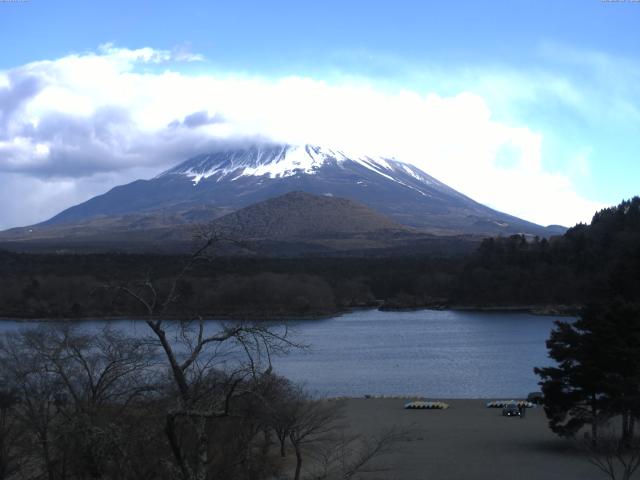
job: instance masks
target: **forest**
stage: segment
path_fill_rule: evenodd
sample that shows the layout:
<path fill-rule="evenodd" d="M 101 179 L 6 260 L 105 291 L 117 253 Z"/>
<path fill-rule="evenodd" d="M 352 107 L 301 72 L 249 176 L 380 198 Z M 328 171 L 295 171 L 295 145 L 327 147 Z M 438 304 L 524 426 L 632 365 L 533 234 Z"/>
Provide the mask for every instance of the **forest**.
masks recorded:
<path fill-rule="evenodd" d="M 414 252 L 410 255 L 334 257 L 313 257 L 215 256 L 215 243 L 193 263 L 188 255 L 127 254 L 121 253 L 83 254 L 37 254 L 0 251 L 0 316 L 8 318 L 67 318 L 145 316 L 147 312 L 123 293 L 121 286 L 142 285 L 151 280 L 164 289 L 179 276 L 176 288 L 177 301 L 164 313 L 168 317 L 210 316 L 257 318 L 324 316 L 359 307 L 378 307 L 387 309 L 432 308 L 524 309 L 543 312 L 574 313 L 589 300 L 619 296 L 628 301 L 636 301 L 640 292 L 640 196 L 594 214 L 591 224 L 577 224 L 562 236 L 542 239 L 519 235 L 486 239 L 469 255 L 424 255 Z"/>

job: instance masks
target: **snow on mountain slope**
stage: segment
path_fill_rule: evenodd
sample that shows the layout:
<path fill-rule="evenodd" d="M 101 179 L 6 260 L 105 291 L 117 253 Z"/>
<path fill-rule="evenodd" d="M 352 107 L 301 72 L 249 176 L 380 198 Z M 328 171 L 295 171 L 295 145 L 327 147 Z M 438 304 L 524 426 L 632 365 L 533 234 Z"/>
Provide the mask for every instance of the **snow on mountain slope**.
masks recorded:
<path fill-rule="evenodd" d="M 148 180 L 140 180 L 121 186 L 62 212 L 50 220 L 44 225 L 68 224 L 94 218 L 133 214 L 156 214 L 160 212 L 185 212 L 205 206 L 228 212 L 294 191 L 300 191 L 317 195 L 329 195 L 355 200 L 382 214 L 389 216 L 399 223 L 428 233 L 450 235 L 466 234 L 479 235 L 505 235 L 520 233 L 547 236 L 551 233 L 543 227 L 489 208 L 456 191 L 412 165 L 390 158 L 310 145 L 298 146 L 270 144 L 256 144 L 238 148 L 231 148 L 196 156 Z"/>
<path fill-rule="evenodd" d="M 406 174 L 428 185 L 448 188 L 412 165 L 389 158 L 350 153 L 340 150 L 308 145 L 279 145 L 277 146 L 255 146 L 245 150 L 231 150 L 202 155 L 194 158 L 160 174 L 157 178 L 172 175 L 183 175 L 190 178 L 196 186 L 201 180 L 213 177 L 217 182 L 224 179 L 237 180 L 242 177 L 251 176 L 257 177 L 266 176 L 271 179 L 288 177 L 300 174 L 314 175 L 325 165 L 333 165 L 342 166 L 346 163 L 351 162 L 358 164 L 390 180 L 412 188 L 396 178 L 398 173 Z"/>

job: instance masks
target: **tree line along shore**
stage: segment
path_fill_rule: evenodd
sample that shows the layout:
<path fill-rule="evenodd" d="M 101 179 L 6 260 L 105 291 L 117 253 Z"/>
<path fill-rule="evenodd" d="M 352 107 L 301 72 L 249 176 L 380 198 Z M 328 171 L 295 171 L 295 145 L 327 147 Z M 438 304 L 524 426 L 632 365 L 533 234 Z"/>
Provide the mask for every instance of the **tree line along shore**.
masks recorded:
<path fill-rule="evenodd" d="M 207 316 L 258 318 L 307 317 L 330 315 L 354 308 L 377 307 L 388 309 L 433 308 L 523 309 L 539 312 L 573 314 L 590 300 L 617 296 L 634 301 L 640 291 L 640 198 L 636 197 L 617 206 L 597 212 L 590 225 L 580 224 L 570 229 L 562 236 L 549 239 L 529 238 L 520 235 L 486 239 L 469 255 L 437 256 L 432 255 L 331 257 L 208 257 L 185 272 L 177 287 L 180 299 L 166 315 L 185 318 L 194 313 Z M 168 255 L 108 253 L 98 254 L 39 254 L 17 253 L 0 250 L 0 318 L 94 318 L 139 316 L 144 314 L 136 303 L 106 287 L 151 279 L 161 287 L 169 284 L 190 258 L 184 255 Z"/>

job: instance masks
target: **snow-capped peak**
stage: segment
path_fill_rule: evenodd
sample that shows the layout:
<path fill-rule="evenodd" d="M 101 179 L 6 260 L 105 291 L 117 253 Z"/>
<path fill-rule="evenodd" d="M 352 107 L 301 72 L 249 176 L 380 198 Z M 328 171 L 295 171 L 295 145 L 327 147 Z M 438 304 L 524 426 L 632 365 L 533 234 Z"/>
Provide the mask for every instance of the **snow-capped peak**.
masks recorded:
<path fill-rule="evenodd" d="M 434 180 L 423 172 L 409 164 L 398 161 L 392 158 L 348 152 L 342 150 L 309 145 L 269 145 L 267 146 L 253 146 L 242 149 L 236 149 L 201 155 L 187 161 L 159 175 L 159 176 L 180 175 L 189 177 L 195 186 L 204 179 L 214 177 L 216 181 L 227 179 L 232 181 L 247 176 L 281 178 L 302 174 L 315 175 L 321 167 L 329 164 L 342 165 L 346 162 L 354 162 L 390 180 L 396 181 L 394 173 L 399 171 L 427 184 L 433 184 Z"/>

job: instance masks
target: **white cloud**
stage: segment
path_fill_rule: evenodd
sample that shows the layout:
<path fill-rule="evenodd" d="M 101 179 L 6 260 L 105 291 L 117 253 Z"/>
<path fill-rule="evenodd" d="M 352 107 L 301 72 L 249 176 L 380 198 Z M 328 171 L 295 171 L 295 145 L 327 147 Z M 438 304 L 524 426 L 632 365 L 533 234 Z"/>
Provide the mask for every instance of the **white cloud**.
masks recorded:
<path fill-rule="evenodd" d="M 154 174 L 154 170 L 143 168 L 135 168 L 128 172 L 98 173 L 81 179 L 71 178 L 46 178 L 36 177 L 29 174 L 0 172 L 0 226 L 0 230 L 32 224 L 50 218 L 65 208 L 77 204 L 105 191 L 113 186 L 128 182 L 135 178 L 145 178 Z"/>
<path fill-rule="evenodd" d="M 568 176 L 545 170 L 541 157 L 542 134 L 524 126 L 495 121 L 489 104 L 482 96 L 465 90 L 452 97 L 406 91 L 388 92 L 354 79 L 331 82 L 296 76 L 273 79 L 246 76 L 180 73 L 169 68 L 176 61 L 197 61 L 203 58 L 185 51 L 161 51 L 148 48 L 132 50 L 103 45 L 98 52 L 67 56 L 57 60 L 36 62 L 0 74 L 0 110 L 8 113 L 0 118 L 0 172 L 4 172 L 4 185 L 29 184 L 32 191 L 28 204 L 5 194 L 2 201 L 23 213 L 0 220 L 0 226 L 31 223 L 96 193 L 101 193 L 115 183 L 133 179 L 142 172 L 156 172 L 214 146 L 219 140 L 253 135 L 291 143 L 315 143 L 394 156 L 413 163 L 430 174 L 482 203 L 538 223 L 568 224 L 588 220 L 599 205 L 577 196 Z"/>

